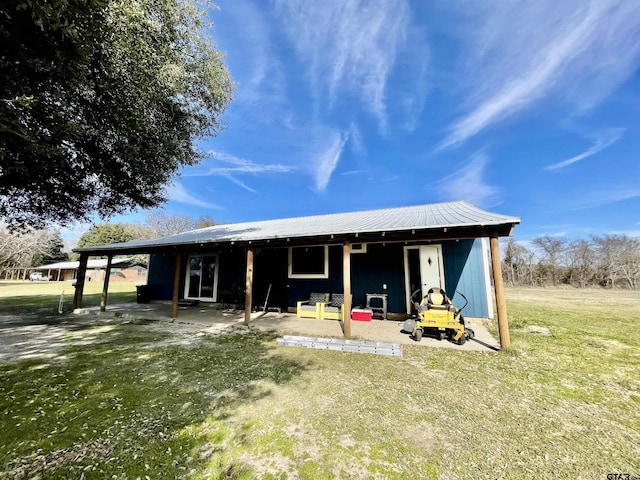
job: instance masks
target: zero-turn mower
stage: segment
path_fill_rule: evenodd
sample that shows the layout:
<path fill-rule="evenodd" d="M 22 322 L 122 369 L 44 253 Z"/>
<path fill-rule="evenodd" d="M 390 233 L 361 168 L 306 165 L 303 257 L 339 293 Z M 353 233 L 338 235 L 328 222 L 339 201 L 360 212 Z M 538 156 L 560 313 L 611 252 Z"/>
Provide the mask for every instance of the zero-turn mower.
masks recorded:
<path fill-rule="evenodd" d="M 416 290 L 411 296 L 411 301 L 415 307 L 417 313 L 417 317 L 406 320 L 403 327 L 404 332 L 410 332 L 414 339 L 419 342 L 425 334 L 435 334 L 442 340 L 446 338 L 459 345 L 463 345 L 467 339 L 475 337 L 472 329 L 466 328 L 464 319 L 461 312 L 468 304 L 468 300 L 461 292 L 457 292 L 465 301 L 463 308 L 457 308 L 446 295 L 445 291 L 437 287 L 429 288 L 427 295 L 420 299 L 421 290 Z"/>

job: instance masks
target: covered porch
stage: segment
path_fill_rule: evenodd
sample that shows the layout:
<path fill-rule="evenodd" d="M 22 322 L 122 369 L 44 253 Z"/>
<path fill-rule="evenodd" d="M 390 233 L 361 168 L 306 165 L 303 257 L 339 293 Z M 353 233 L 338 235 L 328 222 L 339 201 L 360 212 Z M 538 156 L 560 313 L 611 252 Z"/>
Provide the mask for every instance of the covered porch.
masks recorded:
<path fill-rule="evenodd" d="M 204 333 L 214 334 L 241 329 L 251 328 L 256 330 L 276 332 L 282 335 L 298 335 L 314 337 L 344 338 L 344 323 L 333 320 L 319 320 L 297 317 L 294 313 L 256 312 L 250 313 L 250 327 L 245 325 L 245 311 L 228 308 L 223 308 L 219 305 L 206 303 L 190 306 L 178 306 L 179 314 L 175 320 L 171 318 L 173 307 L 172 301 L 155 301 L 147 304 L 129 303 L 112 304 L 103 310 L 99 307 L 77 308 L 74 313 L 80 315 L 116 316 L 129 320 L 147 320 L 171 323 L 188 324 L 196 326 Z M 467 323 L 475 331 L 475 338 L 460 346 L 448 341 L 425 336 L 420 343 L 413 341 L 407 333 L 402 332 L 403 321 L 381 320 L 373 320 L 368 322 L 352 321 L 350 337 L 366 341 L 399 343 L 405 345 L 416 345 L 435 348 L 448 348 L 461 351 L 472 351 L 495 352 L 500 350 L 499 342 L 491 335 L 484 319 L 467 318 Z"/>

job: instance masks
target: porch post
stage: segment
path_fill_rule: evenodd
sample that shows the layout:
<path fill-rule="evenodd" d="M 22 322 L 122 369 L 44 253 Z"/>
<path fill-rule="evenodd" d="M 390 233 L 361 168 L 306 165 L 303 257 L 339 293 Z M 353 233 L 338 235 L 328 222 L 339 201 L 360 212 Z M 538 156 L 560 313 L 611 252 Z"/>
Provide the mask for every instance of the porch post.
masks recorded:
<path fill-rule="evenodd" d="M 245 300 L 245 304 L 244 325 L 249 326 L 250 322 L 251 313 L 252 305 L 252 288 L 253 274 L 254 252 L 252 248 L 247 248 L 247 262 L 246 277 Z"/>
<path fill-rule="evenodd" d="M 86 273 L 88 260 L 88 254 L 84 253 L 80 253 L 80 257 L 78 271 L 76 281 L 76 286 L 74 298 L 74 309 L 82 308 L 82 303 L 85 280 Z"/>
<path fill-rule="evenodd" d="M 181 256 L 179 252 L 176 252 L 175 256 L 174 275 L 173 284 L 172 307 L 172 317 L 175 321 L 178 315 L 178 306 L 179 294 L 180 278 L 181 260 Z"/>
<path fill-rule="evenodd" d="M 112 261 L 113 255 L 108 255 L 104 281 L 103 285 L 103 289 L 101 297 L 100 311 L 105 313 L 106 309 L 108 291 Z"/>
<path fill-rule="evenodd" d="M 498 327 L 500 343 L 502 350 L 510 346 L 510 340 L 508 322 L 506 303 L 504 292 L 503 280 L 502 276 L 499 240 L 497 235 L 490 236 L 490 245 L 492 266 L 497 312 Z"/>
<path fill-rule="evenodd" d="M 343 279 L 344 301 L 343 332 L 345 337 L 351 337 L 351 307 L 352 303 L 351 292 L 351 268 L 350 264 L 351 256 L 351 241 L 345 241 L 343 248 Z"/>

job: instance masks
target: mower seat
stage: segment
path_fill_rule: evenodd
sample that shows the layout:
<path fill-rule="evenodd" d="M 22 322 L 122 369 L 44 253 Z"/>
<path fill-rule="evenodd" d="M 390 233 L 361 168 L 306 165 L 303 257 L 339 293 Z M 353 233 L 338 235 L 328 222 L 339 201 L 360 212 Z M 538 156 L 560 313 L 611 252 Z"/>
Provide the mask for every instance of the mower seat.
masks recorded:
<path fill-rule="evenodd" d="M 421 306 L 423 310 L 431 310 L 429 309 L 438 310 L 450 311 L 456 313 L 457 313 L 458 309 L 452 304 L 450 300 L 446 295 L 445 291 L 437 287 L 434 287 L 429 289 L 426 297 L 426 301 Z"/>

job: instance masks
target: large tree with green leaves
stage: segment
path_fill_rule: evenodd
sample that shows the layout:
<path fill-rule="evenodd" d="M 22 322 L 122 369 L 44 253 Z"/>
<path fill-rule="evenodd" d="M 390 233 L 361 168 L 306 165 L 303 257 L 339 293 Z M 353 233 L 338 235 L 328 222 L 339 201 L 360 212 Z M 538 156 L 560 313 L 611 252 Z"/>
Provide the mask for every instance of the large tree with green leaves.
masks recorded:
<path fill-rule="evenodd" d="M 232 83 L 222 57 L 213 44 L 207 29 L 206 5 L 196 0 L 3 0 L 0 4 L 0 215 L 9 225 L 40 224 L 50 221 L 62 223 L 87 218 L 92 211 L 107 216 L 137 207 L 154 207 L 164 200 L 164 188 L 180 167 L 196 163 L 201 158 L 194 142 L 200 138 L 217 134 L 223 126 L 221 117 L 232 97 Z"/>

